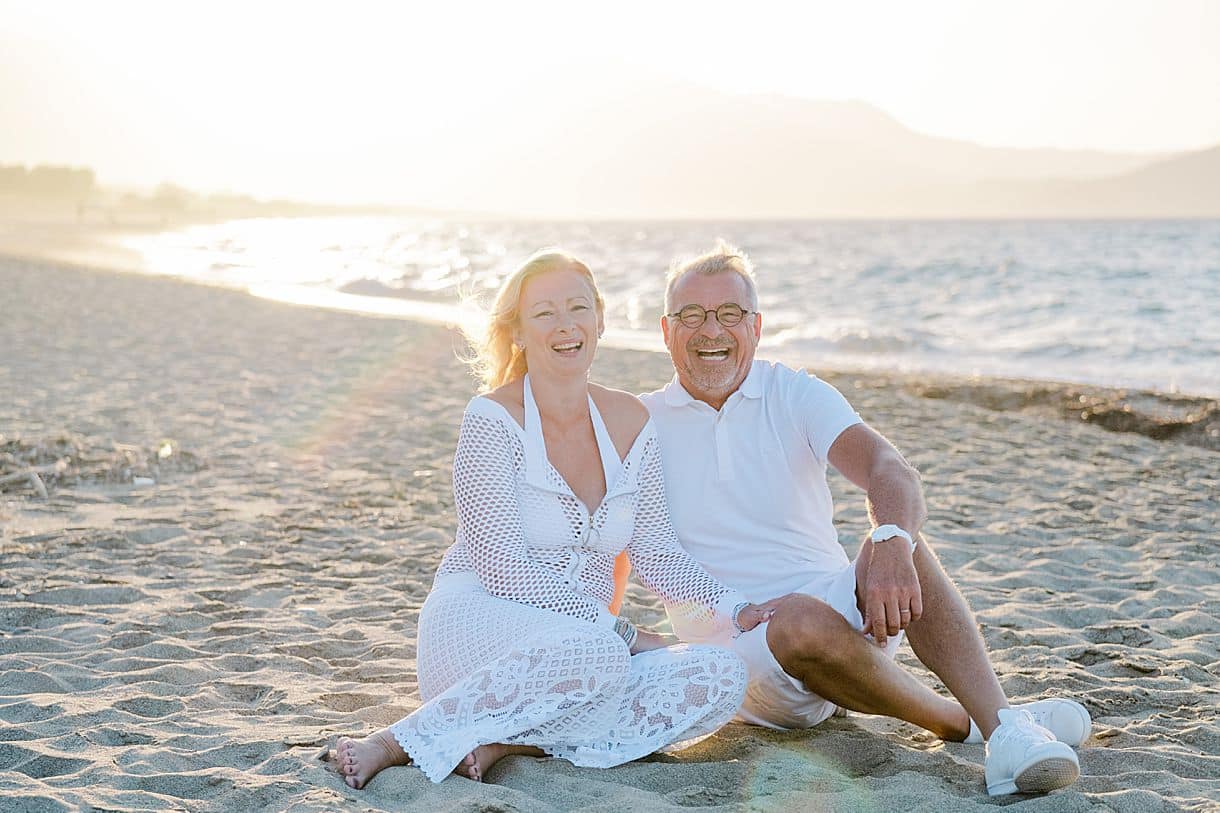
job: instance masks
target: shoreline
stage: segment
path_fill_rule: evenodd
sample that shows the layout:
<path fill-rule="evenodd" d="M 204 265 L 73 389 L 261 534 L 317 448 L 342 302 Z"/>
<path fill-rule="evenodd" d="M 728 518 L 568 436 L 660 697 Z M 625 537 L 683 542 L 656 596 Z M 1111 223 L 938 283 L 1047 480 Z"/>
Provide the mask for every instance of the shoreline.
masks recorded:
<path fill-rule="evenodd" d="M 1204 395 L 1058 380 L 837 366 L 824 367 L 810 364 L 804 368 L 832 382 L 849 378 L 881 382 L 920 397 L 961 402 L 996 411 L 1023 410 L 1067 420 L 1081 420 L 1115 432 L 1129 432 L 1220 452 L 1220 398 Z M 51 248 L 46 233 L 15 242 L 0 220 L 0 258 L 19 262 L 52 263 L 103 273 L 130 273 L 154 278 L 139 252 L 119 246 L 116 235 L 155 233 L 163 228 L 155 223 L 111 229 L 56 222 L 52 228 L 69 237 L 66 248 Z M 449 304 L 327 292 L 319 297 L 300 285 L 237 287 L 173 277 L 188 284 L 239 291 L 247 295 L 297 307 L 318 308 L 373 318 L 401 319 L 452 328 L 464 316 L 460 307 Z M 603 345 L 612 349 L 665 355 L 658 336 L 656 348 L 643 347 L 635 335 L 616 336 L 612 329 Z M 772 358 L 765 348 L 760 349 L 760 358 Z"/>
<path fill-rule="evenodd" d="M 699 807 L 706 810 L 877 809 L 995 810 L 982 784 L 982 747 L 943 742 L 907 724 L 855 714 L 806 732 L 778 732 L 732 724 L 695 747 L 604 771 L 580 770 L 561 760 L 506 758 L 481 786 L 455 777 L 433 787 L 415 768 L 390 768 L 357 793 L 311 757 L 336 736 L 382 726 L 417 708 L 415 621 L 454 526 L 449 479 L 460 414 L 476 384 L 455 356 L 455 333 L 427 324 L 291 306 L 176 279 L 0 260 L 0 284 L 8 306 L 0 332 L 0 477 L 44 465 L 46 497 L 21 484 L 0 485 L 0 806 L 7 810 L 176 807 L 197 810 L 457 809 L 467 807 L 549 811 Z M 1034 408 L 988 410 L 973 391 L 928 397 L 882 376 L 825 374 L 922 472 L 931 512 L 924 532 L 976 611 L 1003 686 L 1016 703 L 1050 692 L 1084 701 L 1094 717 L 1094 736 L 1080 751 L 1082 779 L 1051 796 L 1011 799 L 1033 813 L 1103 806 L 1126 813 L 1213 810 L 1220 801 L 1220 735 L 1214 728 L 1220 643 L 1220 588 L 1214 577 L 1215 496 L 1220 484 L 1215 451 L 1044 415 Z M 635 393 L 663 385 L 672 371 L 663 354 L 604 349 L 594 377 Z M 860 492 L 835 476 L 836 525 L 849 550 L 869 527 Z M 634 582 L 625 603 L 630 618 L 646 627 L 663 623 L 660 603 Z M 915 667 L 916 678 L 939 690 L 937 679 Z M 914 666 L 909 646 L 898 657 Z"/>
<path fill-rule="evenodd" d="M 421 320 L 436 324 L 457 324 L 470 312 L 460 304 L 422 293 L 407 297 L 378 294 L 390 290 L 366 279 L 348 289 L 332 289 L 295 283 L 229 281 L 167 273 L 133 247 L 118 245 L 122 236 L 162 234 L 198 225 L 210 225 L 253 216 L 292 220 L 304 217 L 346 217 L 353 213 L 278 209 L 269 202 L 253 213 L 239 207 L 213 211 L 195 210 L 158 216 L 133 211 L 134 220 L 121 227 L 101 222 L 79 222 L 62 212 L 57 215 L 30 213 L 25 220 L 0 210 L 0 256 L 35 261 L 61 262 L 80 267 L 175 277 L 202 285 L 230 288 L 277 301 L 382 317 Z M 832 348 L 825 357 L 810 349 L 792 345 L 771 346 L 765 334 L 761 355 L 815 371 L 907 381 L 916 386 L 923 382 L 944 383 L 961 396 L 965 387 L 985 382 L 1005 390 L 1027 391 L 1057 389 L 1084 396 L 1083 405 L 1125 403 L 1126 410 L 1146 414 L 1151 421 L 1102 420 L 1106 424 L 1166 437 L 1183 430 L 1188 442 L 1220 444 L 1220 424 L 1204 419 L 1202 427 L 1169 428 L 1154 426 L 1164 420 L 1198 422 L 1202 414 L 1220 404 L 1220 388 L 1206 379 L 1191 379 L 1185 390 L 1175 376 L 1164 380 L 1145 371 L 1101 376 L 1088 371 L 1049 375 L 1048 371 L 1022 369 L 1022 365 L 999 357 L 977 370 L 968 368 L 965 362 L 942 357 L 888 358 L 882 365 L 873 364 L 873 356 L 839 356 Z M 651 331 L 611 327 L 602 345 L 663 353 L 660 338 Z M 998 400 L 995 394 L 984 398 L 991 404 Z"/>

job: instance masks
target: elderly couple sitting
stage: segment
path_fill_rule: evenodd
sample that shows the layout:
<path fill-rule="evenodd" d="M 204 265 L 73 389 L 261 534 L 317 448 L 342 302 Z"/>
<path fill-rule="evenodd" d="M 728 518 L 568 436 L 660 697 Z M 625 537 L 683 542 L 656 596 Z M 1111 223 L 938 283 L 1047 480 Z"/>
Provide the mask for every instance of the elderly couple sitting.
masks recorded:
<path fill-rule="evenodd" d="M 660 325 L 676 375 L 663 389 L 638 397 L 587 380 L 602 329 L 604 302 L 589 267 L 560 250 L 538 252 L 510 275 L 500 289 L 474 354 L 485 392 L 470 401 L 462 420 L 452 476 L 458 528 L 418 619 L 418 684 L 424 704 L 395 724 L 360 739 L 340 737 L 331 756 L 348 785 L 359 789 L 386 766 L 415 764 L 435 783 L 454 773 L 477 781 L 508 754 L 551 755 L 581 766 L 610 767 L 705 737 L 732 719 L 774 728 L 808 729 L 843 709 L 905 720 L 946 740 L 985 743 L 985 782 L 989 794 L 1050 791 L 1071 784 L 1080 772 L 1074 749 L 1090 735 L 1090 718 L 1082 704 L 1066 699 L 1045 699 L 1010 707 L 989 659 L 974 616 L 919 529 L 927 516 L 918 474 L 886 439 L 862 420 L 838 391 L 809 373 L 754 359 L 763 325 L 751 264 L 743 254 L 724 243 L 708 254 L 672 266 Z M 837 539 L 827 465 L 866 491 L 872 529 L 851 561 Z M 676 638 L 638 628 L 618 612 L 627 565 L 665 604 Z M 952 696 L 938 695 L 893 661 L 903 636 Z"/>

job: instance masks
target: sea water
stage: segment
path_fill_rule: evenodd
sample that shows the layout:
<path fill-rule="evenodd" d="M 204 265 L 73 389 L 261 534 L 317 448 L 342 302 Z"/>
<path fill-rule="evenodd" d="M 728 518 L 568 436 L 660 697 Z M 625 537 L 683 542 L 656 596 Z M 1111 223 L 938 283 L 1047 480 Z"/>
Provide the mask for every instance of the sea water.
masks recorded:
<path fill-rule="evenodd" d="M 1220 221 L 1040 221 L 561 222 L 372 216 L 250 219 L 127 238 L 127 245 L 143 253 L 150 271 L 244 289 L 285 300 L 448 322 L 460 320 L 463 298 L 488 299 L 504 276 L 540 246 L 561 246 L 591 266 L 606 296 L 608 337 L 614 345 L 659 350 L 665 271 L 674 258 L 702 253 L 722 237 L 747 252 L 756 267 L 764 329 L 762 356 L 809 368 L 886 370 L 1056 380 L 1220 396 Z"/>

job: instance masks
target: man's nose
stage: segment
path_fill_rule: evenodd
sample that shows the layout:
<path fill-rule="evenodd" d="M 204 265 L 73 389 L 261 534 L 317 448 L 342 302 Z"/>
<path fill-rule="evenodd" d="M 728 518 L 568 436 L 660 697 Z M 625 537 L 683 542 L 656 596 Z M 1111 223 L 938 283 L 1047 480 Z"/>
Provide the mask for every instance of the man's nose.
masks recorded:
<path fill-rule="evenodd" d="M 710 312 L 705 314 L 706 316 L 705 320 L 697 332 L 698 335 L 708 338 L 715 338 L 723 335 L 724 329 L 717 319 L 715 312 Z"/>

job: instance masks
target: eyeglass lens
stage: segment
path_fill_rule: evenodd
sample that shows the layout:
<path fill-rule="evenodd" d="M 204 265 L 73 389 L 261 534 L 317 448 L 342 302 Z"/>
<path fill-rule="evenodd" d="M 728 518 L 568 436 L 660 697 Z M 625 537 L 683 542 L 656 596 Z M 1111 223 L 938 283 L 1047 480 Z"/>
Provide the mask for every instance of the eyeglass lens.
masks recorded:
<path fill-rule="evenodd" d="M 744 318 L 745 312 L 740 306 L 734 303 L 724 303 L 712 311 L 695 304 L 685 306 L 679 311 L 678 316 L 683 325 L 689 328 L 697 328 L 703 325 L 709 313 L 715 313 L 717 321 L 724 327 L 731 327 L 737 325 Z"/>

